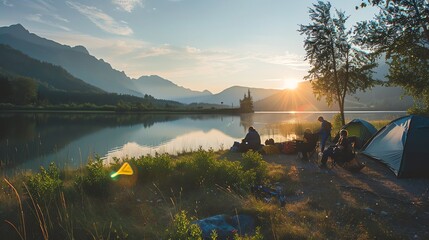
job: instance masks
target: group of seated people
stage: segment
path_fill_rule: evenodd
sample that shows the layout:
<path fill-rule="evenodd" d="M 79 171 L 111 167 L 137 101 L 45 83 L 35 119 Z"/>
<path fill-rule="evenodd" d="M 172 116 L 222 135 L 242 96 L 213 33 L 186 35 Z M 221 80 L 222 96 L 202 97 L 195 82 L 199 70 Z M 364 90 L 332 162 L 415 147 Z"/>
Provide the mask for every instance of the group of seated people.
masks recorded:
<path fill-rule="evenodd" d="M 346 129 L 342 129 L 339 134 L 338 140 L 335 144 L 331 146 L 326 149 L 321 149 L 322 155 L 320 167 L 325 169 L 328 158 L 332 158 L 334 163 L 340 164 L 340 165 L 351 161 L 355 157 L 354 146 L 356 142 L 356 137 L 348 137 L 348 133 Z M 317 145 L 319 138 L 319 133 L 314 133 L 309 129 L 304 130 L 303 140 L 294 140 L 296 144 L 296 151 L 302 160 L 308 160 L 309 156 L 316 153 Z M 252 127 L 249 127 L 248 132 L 245 137 L 242 141 L 239 147 L 239 152 L 245 152 L 249 150 L 259 151 L 262 147 L 259 133 Z M 358 165 L 359 170 L 365 165 L 359 164 Z"/>
<path fill-rule="evenodd" d="M 348 137 L 348 130 L 342 129 L 339 134 L 338 140 L 335 144 L 330 146 L 326 149 L 321 149 L 322 153 L 321 163 L 318 167 L 326 168 L 328 159 L 332 158 L 334 164 L 338 164 L 351 171 L 360 171 L 365 165 L 361 163 L 356 160 L 355 155 L 354 147 L 357 141 L 356 137 Z M 304 134 L 304 139 L 302 143 L 298 142 L 297 147 L 298 154 L 301 155 L 303 160 L 308 160 L 308 152 L 316 152 L 316 147 L 318 139 L 318 134 L 312 134 L 308 128 Z"/>

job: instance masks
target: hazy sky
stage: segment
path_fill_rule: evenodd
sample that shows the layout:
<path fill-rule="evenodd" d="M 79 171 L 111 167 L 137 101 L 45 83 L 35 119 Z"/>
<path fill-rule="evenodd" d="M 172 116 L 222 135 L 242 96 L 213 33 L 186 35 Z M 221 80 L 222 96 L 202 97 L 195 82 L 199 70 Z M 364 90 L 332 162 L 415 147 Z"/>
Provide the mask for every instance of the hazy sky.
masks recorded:
<path fill-rule="evenodd" d="M 92 0 L 70 0 L 66 1 L 50 0 L 0 0 L 0 27 L 20 23 L 31 32 L 43 37 L 71 46 L 84 45 L 91 54 L 108 62 L 117 70 L 123 71 L 132 78 L 137 78 L 143 75 L 158 75 L 174 82 L 179 85 L 196 90 L 207 89 L 215 93 L 233 85 L 268 88 L 283 88 L 287 82 L 301 80 L 306 74 L 309 67 L 304 60 L 303 37 L 297 31 L 299 24 L 309 23 L 308 8 L 318 1 L 306 0 Z M 330 3 L 336 8 L 344 11 L 350 16 L 349 25 L 358 20 L 371 18 L 375 9 L 370 8 L 354 10 L 361 0 L 334 0 Z"/>

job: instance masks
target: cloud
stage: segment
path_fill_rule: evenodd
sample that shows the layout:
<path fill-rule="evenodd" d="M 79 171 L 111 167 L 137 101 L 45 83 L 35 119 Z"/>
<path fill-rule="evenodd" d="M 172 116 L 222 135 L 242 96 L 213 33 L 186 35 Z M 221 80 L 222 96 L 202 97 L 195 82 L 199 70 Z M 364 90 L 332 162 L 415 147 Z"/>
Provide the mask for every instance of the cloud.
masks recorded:
<path fill-rule="evenodd" d="M 62 17 L 57 14 L 50 15 L 53 17 L 53 18 L 59 21 L 60 21 L 64 22 L 69 23 L 69 20 Z"/>
<path fill-rule="evenodd" d="M 191 54 L 201 53 L 201 50 L 197 48 L 193 47 L 186 46 L 188 47 L 184 48 L 187 50 L 185 51 Z"/>
<path fill-rule="evenodd" d="M 143 7 L 143 3 L 142 0 L 112 0 L 112 3 L 118 6 L 119 9 L 124 10 L 128 12 L 131 12 L 134 8 L 138 6 Z"/>
<path fill-rule="evenodd" d="M 305 61 L 303 56 L 290 53 L 286 51 L 284 55 L 265 56 L 259 55 L 253 56 L 254 59 L 265 63 L 285 66 L 295 70 L 302 71 L 307 71 L 310 65 Z"/>
<path fill-rule="evenodd" d="M 70 31 L 71 30 L 67 27 L 60 24 L 63 23 L 69 23 L 69 20 L 57 14 L 56 12 L 58 12 L 57 8 L 53 6 L 50 2 L 42 0 L 35 0 L 31 1 L 26 1 L 22 3 L 26 4 L 24 5 L 34 11 L 38 12 L 24 17 L 28 20 L 40 23 L 47 25 L 51 27 L 58 28 L 66 31 Z"/>
<path fill-rule="evenodd" d="M 2 0 L 3 5 L 7 6 L 8 7 L 13 7 L 14 5 L 13 4 L 8 2 L 8 0 Z"/>
<path fill-rule="evenodd" d="M 118 22 L 98 8 L 91 6 L 84 5 L 76 2 L 67 1 L 67 4 L 72 8 L 76 10 L 86 17 L 98 27 L 104 31 L 110 33 L 120 35 L 128 36 L 133 34 L 133 30 L 129 27 L 128 27 L 126 23 L 122 22 Z"/>
<path fill-rule="evenodd" d="M 38 2 L 40 6 L 41 4 L 41 9 L 42 9 L 46 11 L 54 11 L 57 9 L 51 5 L 51 4 L 46 1 L 42 0 L 37 0 L 35 1 L 36 5 Z"/>
<path fill-rule="evenodd" d="M 70 31 L 71 30 L 67 27 L 59 24 L 57 21 L 53 22 L 45 19 L 43 14 L 33 14 L 27 16 L 26 19 L 35 22 L 42 23 L 49 26 L 61 29 L 66 31 Z M 65 19 L 62 19 L 62 21 L 69 22 Z"/>
<path fill-rule="evenodd" d="M 159 46 L 155 46 L 145 49 L 139 49 L 139 53 L 136 55 L 135 59 L 142 59 L 146 58 L 159 56 L 168 55 L 174 52 L 174 50 L 170 48 L 171 47 L 167 44 Z"/>

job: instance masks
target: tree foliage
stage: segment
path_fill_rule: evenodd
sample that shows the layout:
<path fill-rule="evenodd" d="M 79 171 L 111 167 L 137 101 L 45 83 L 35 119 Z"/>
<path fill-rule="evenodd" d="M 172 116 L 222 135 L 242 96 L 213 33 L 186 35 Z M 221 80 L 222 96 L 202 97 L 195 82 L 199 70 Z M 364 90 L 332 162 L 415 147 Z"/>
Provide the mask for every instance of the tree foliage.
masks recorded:
<path fill-rule="evenodd" d="M 243 99 L 240 99 L 240 111 L 246 113 L 255 111 L 253 109 L 253 99 L 250 93 L 250 90 L 248 90 L 248 94 L 246 95 L 245 93 Z"/>
<path fill-rule="evenodd" d="M 2 75 L 0 71 L 0 103 L 12 103 L 18 105 L 23 105 L 30 104 L 34 103 L 37 99 L 37 88 L 38 86 L 35 80 L 28 78 L 19 76 L 17 77 L 13 77 L 3 74 Z"/>
<path fill-rule="evenodd" d="M 374 0 L 368 2 L 380 9 L 379 13 L 375 16 L 373 20 L 360 22 L 356 28 L 356 32 L 360 37 L 358 41 L 360 45 L 372 51 L 379 56 L 384 56 L 389 64 L 389 72 L 387 76 L 391 84 L 404 87 L 407 93 L 414 97 L 415 101 L 417 107 L 422 108 L 425 112 L 429 112 L 429 6 L 429 2 L 425 0 Z"/>
<path fill-rule="evenodd" d="M 306 60 L 308 60 L 311 66 L 309 73 L 305 78 L 311 81 L 314 93 L 319 100 L 324 97 L 329 105 L 335 102 L 338 103 L 342 119 L 344 119 L 344 110 L 345 98 L 347 94 L 352 94 L 359 90 L 364 90 L 372 86 L 376 83 L 372 78 L 372 70 L 376 65 L 374 59 L 367 53 L 355 47 L 354 43 L 355 37 L 350 30 L 345 28 L 345 23 L 348 19 L 342 11 L 335 10 L 336 15 L 331 15 L 331 4 L 320 1 L 308 10 L 311 22 L 309 25 L 300 25 L 299 33 L 306 36 L 304 43 L 306 54 Z"/>

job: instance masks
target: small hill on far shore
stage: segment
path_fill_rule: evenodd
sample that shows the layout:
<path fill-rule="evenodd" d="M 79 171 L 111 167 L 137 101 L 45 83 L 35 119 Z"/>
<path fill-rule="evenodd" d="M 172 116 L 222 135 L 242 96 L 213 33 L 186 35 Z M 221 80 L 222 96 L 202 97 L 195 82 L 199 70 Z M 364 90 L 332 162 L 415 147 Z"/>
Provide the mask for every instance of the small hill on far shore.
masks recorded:
<path fill-rule="evenodd" d="M 339 110 L 336 103 L 329 107 L 324 98 L 317 100 L 313 93 L 310 82 L 301 82 L 296 90 L 283 90 L 259 101 L 255 101 L 254 108 L 257 111 L 314 111 L 321 110 L 325 111 L 330 110 Z M 411 97 L 404 95 L 404 90 L 399 87 L 395 87 L 375 86 L 375 87 L 364 92 L 360 91 L 353 95 L 346 97 L 345 110 L 362 110 L 395 111 L 401 111 L 406 110 L 413 105 L 413 101 Z"/>

